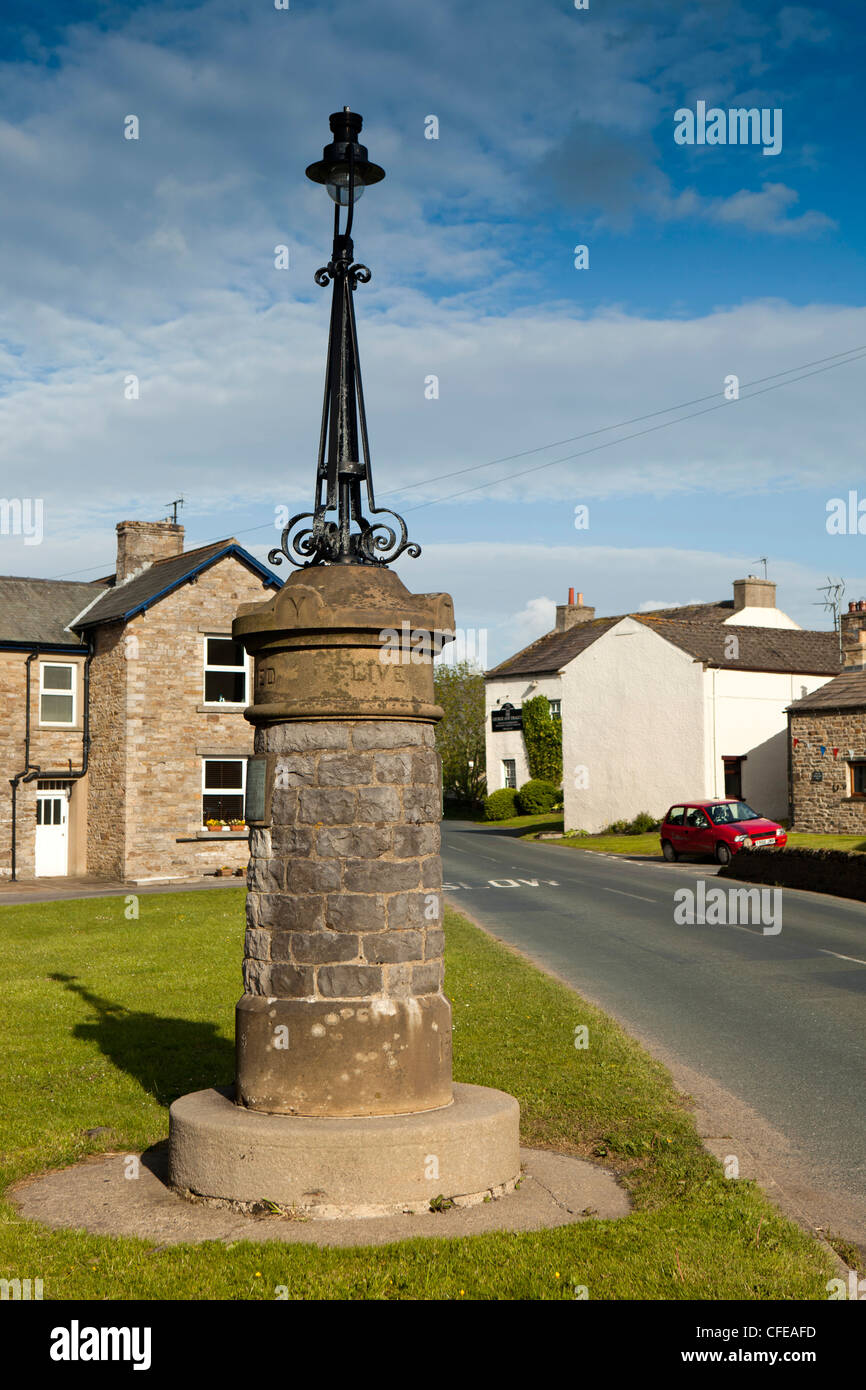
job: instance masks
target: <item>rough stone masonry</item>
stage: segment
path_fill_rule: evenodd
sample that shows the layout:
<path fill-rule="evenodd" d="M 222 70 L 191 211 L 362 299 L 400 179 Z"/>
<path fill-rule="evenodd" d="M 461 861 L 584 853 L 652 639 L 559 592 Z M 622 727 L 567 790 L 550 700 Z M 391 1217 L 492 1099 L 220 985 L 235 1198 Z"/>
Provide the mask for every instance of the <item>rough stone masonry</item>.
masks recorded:
<path fill-rule="evenodd" d="M 415 634 L 449 629 L 452 619 L 447 595 L 411 596 L 391 571 L 352 566 L 298 572 L 269 604 L 242 609 L 234 629 L 256 654 L 256 702 L 247 714 L 256 727 L 255 753 L 266 756 L 266 821 L 252 831 L 242 998 L 237 1011 L 237 1103 L 258 1111 L 309 1116 L 389 1115 L 434 1109 L 451 1101 L 451 1016 L 442 988 L 443 949 L 440 845 L 441 771 L 435 748 L 432 659 L 397 665 L 383 664 L 381 632 L 410 617 Z"/>

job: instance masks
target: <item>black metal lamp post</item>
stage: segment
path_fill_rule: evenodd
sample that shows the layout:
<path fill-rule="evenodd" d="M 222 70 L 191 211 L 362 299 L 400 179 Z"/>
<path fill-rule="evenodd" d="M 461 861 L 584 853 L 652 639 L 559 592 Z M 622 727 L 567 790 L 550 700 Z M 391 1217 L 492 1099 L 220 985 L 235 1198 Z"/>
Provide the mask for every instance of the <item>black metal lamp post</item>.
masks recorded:
<path fill-rule="evenodd" d="M 353 296 L 357 283 L 368 283 L 372 274 L 366 266 L 355 262 L 351 235 L 354 205 L 366 187 L 385 178 L 385 170 L 367 160 L 367 148 L 358 142 L 363 117 L 346 109 L 329 117 L 333 142 L 324 148 L 322 160 L 310 165 L 305 172 L 312 181 L 324 184 L 335 203 L 333 252 L 329 263 L 315 272 L 316 283 L 323 287 L 332 282 L 333 290 L 314 511 L 292 517 L 282 532 L 281 547 L 270 552 L 270 563 L 279 564 L 284 557 L 299 568 L 326 563 L 387 565 L 405 551 L 414 558 L 420 555 L 420 546 L 408 540 L 406 524 L 400 516 L 375 504 L 359 358 Z M 366 509 L 370 517 L 389 517 L 393 521 L 369 520 L 362 512 L 362 483 L 366 494 Z M 340 232 L 340 207 L 347 208 L 345 230 Z"/>

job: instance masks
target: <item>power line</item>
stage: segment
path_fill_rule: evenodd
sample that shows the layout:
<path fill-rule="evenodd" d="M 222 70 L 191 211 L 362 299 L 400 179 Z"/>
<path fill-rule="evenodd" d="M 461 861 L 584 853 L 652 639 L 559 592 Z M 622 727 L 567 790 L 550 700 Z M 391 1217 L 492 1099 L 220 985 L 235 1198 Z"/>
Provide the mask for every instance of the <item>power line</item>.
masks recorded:
<path fill-rule="evenodd" d="M 665 415 L 718 397 L 718 390 L 701 397 L 677 405 L 629 419 L 616 424 L 589 431 L 558 441 L 484 463 L 473 465 L 428 479 L 395 490 L 387 491 L 382 495 L 394 497 L 413 489 L 427 485 L 431 481 L 438 481 L 525 457 L 570 443 Z M 747 389 L 784 376 L 842 358 L 849 358 L 851 354 L 866 351 L 865 344 L 857 347 L 766 376 L 744 384 L 742 389 Z"/>
<path fill-rule="evenodd" d="M 612 447 L 616 445 L 720 409 L 726 409 L 739 401 L 750 400 L 758 396 L 833 369 L 849 362 L 859 360 L 859 357 L 847 357 L 845 362 L 834 362 L 786 381 L 782 381 L 753 392 L 748 396 L 739 396 L 730 400 L 725 400 L 707 408 L 621 437 L 576 453 L 543 463 L 467 489 L 428 501 L 406 509 L 409 512 L 467 495 L 580 457 Z M 866 356 L 866 352 L 860 352 L 860 357 Z"/>
<path fill-rule="evenodd" d="M 443 497 L 435 498 L 406 510 L 411 511 L 450 500 L 584 456 L 729 406 L 786 386 L 866 356 L 865 344 L 743 384 L 744 391 L 769 381 L 777 384 L 729 400 L 717 401 L 718 390 L 683 403 L 518 453 L 429 478 L 403 488 L 384 492 L 383 496 L 393 497 L 418 487 L 534 454 L 567 443 L 624 428 L 631 424 L 669 414 L 712 399 L 716 404 L 704 410 L 694 412 L 572 454 L 534 466 Z M 105 569 L 105 564 L 49 577 L 55 579 L 69 578 Z M 268 522 L 236 532 L 239 536 L 272 529 L 273 523 Z M 198 547 L 213 543 L 224 537 L 216 536 L 196 543 Z M 777 379 L 784 376 L 792 378 L 783 382 Z M 810 367 L 816 367 L 816 371 L 805 371 Z M 791 376 L 797 372 L 803 372 L 802 376 Z"/>

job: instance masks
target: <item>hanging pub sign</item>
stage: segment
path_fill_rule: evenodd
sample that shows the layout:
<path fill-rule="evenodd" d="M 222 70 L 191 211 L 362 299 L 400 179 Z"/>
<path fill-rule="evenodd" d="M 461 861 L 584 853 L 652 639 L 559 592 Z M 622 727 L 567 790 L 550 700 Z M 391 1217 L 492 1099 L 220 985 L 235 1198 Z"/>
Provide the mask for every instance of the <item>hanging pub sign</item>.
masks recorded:
<path fill-rule="evenodd" d="M 492 731 L 503 731 L 522 730 L 522 708 L 515 707 L 509 703 L 505 703 L 500 708 L 491 710 L 491 723 Z"/>

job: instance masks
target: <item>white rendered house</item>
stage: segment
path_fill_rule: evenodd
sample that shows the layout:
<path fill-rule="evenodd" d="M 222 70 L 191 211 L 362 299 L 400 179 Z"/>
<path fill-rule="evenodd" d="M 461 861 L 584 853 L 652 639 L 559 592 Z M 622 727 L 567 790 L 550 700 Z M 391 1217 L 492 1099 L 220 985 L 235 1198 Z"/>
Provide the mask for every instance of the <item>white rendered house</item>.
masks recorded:
<path fill-rule="evenodd" d="M 508 724 L 516 724 L 523 701 L 541 693 L 558 702 L 563 725 L 563 781 L 566 828 L 593 831 L 646 810 L 657 817 L 678 800 L 738 794 L 768 817 L 787 815 L 787 706 L 822 686 L 841 670 L 836 633 L 803 630 L 775 606 L 775 583 L 751 576 L 734 582 L 734 600 L 599 619 L 581 600 L 557 607 L 557 628 L 487 673 L 487 790 L 528 780 L 529 770 L 520 729 L 493 730 L 504 705 L 515 707 Z"/>

